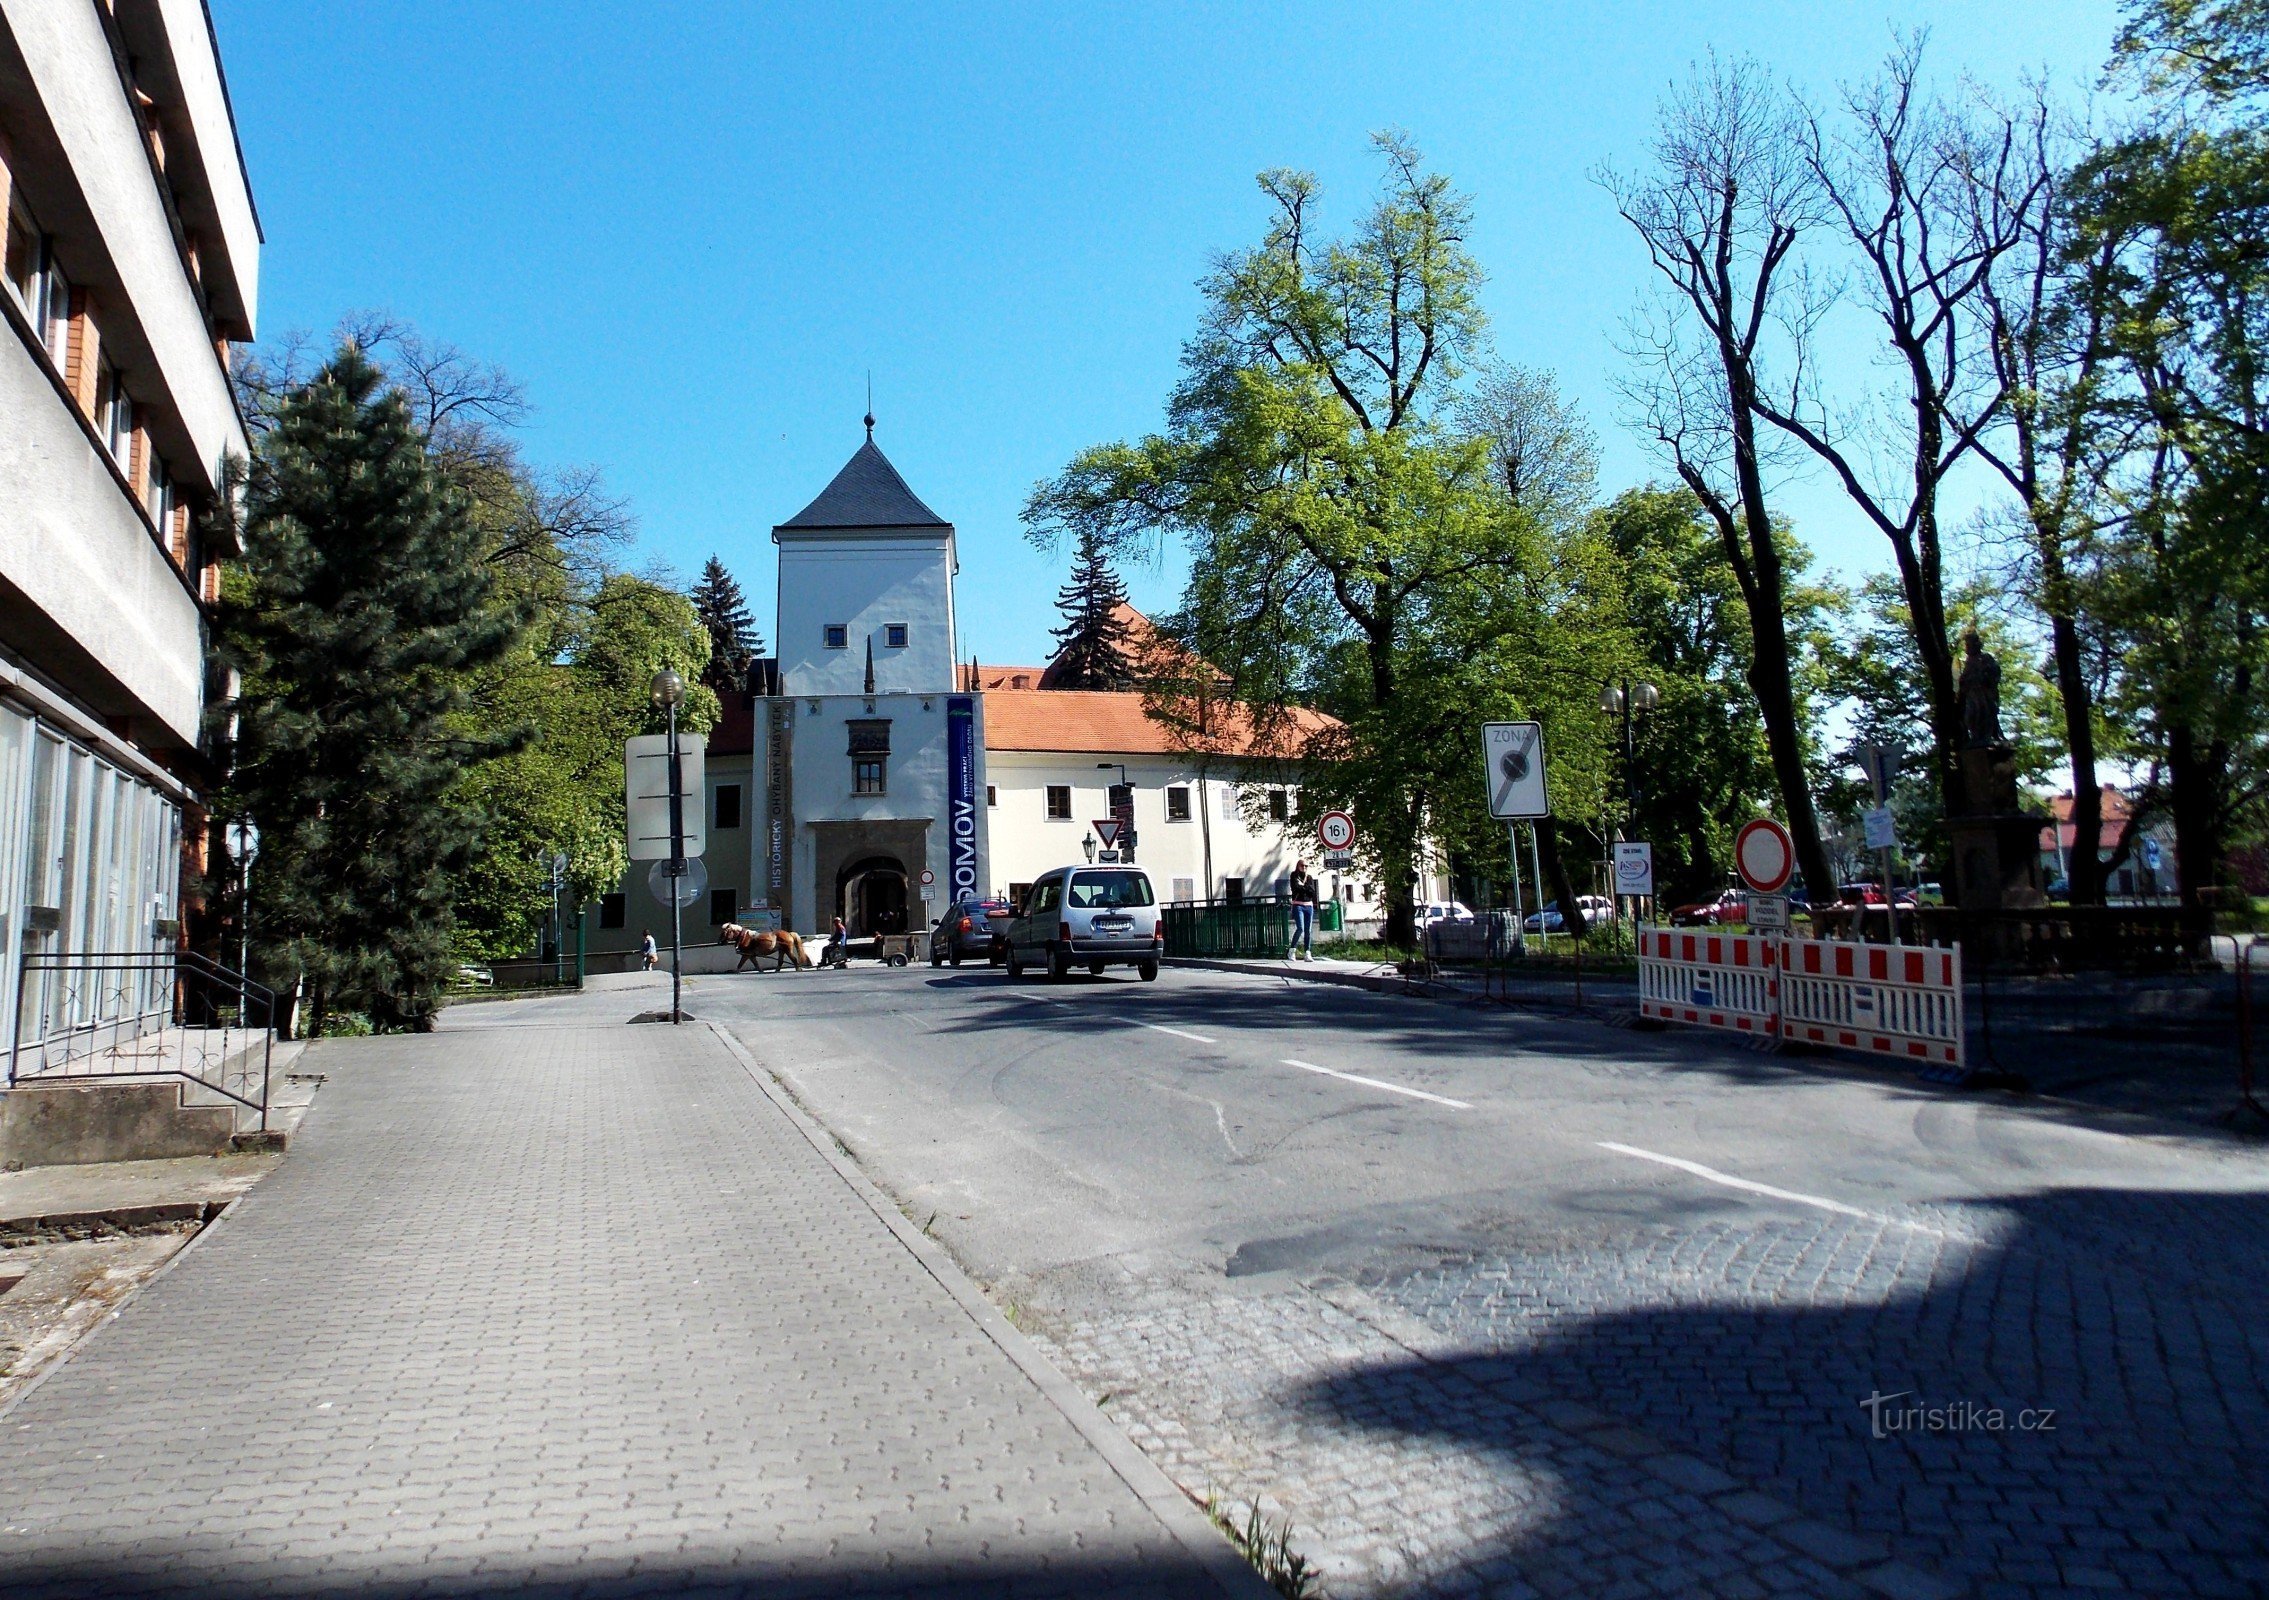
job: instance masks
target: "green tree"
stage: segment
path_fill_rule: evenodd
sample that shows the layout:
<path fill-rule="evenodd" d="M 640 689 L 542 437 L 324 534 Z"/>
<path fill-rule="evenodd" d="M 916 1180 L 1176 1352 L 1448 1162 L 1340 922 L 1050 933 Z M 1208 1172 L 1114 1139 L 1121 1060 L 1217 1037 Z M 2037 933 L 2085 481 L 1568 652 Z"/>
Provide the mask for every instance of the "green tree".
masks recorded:
<path fill-rule="evenodd" d="M 307 1032 L 321 1033 L 336 1010 L 365 1007 L 381 1027 L 428 1026 L 450 967 L 454 881 L 477 847 L 479 819 L 455 794 L 463 770 L 523 743 L 522 729 L 467 731 L 460 718 L 470 677 L 509 653 L 525 619 L 521 606 L 496 595 L 466 498 L 437 471 L 402 393 L 351 343 L 313 377 L 280 396 L 249 469 L 244 560 L 229 576 L 216 625 L 216 648 L 242 674 L 236 740 L 220 809 L 253 817 L 263 829 L 263 886 L 255 949 L 259 974 L 302 998 Z"/>
<path fill-rule="evenodd" d="M 1079 530 L 1070 580 L 1058 595 L 1057 604 L 1066 621 L 1052 632 L 1058 646 L 1049 673 L 1051 686 L 1063 689 L 1126 690 L 1135 682 L 1128 626 L 1119 609 L 1127 603 L 1127 594 L 1098 532 L 1090 527 Z"/>
<path fill-rule="evenodd" d="M 709 637 L 710 652 L 703 682 L 719 694 L 739 689 L 743 663 L 763 647 L 740 586 L 714 554 L 707 561 L 691 596 L 693 606 Z"/>
<path fill-rule="evenodd" d="M 2103 539 L 2101 607 L 2120 665 L 2112 703 L 2164 776 L 2183 894 L 2195 904 L 2216 890 L 2229 848 L 2263 829 L 2269 729 L 2261 692 L 2269 663 L 2269 392 L 2269 135 L 2261 104 L 2269 79 L 2269 28 L 2258 5 L 2161 2 L 2137 7 L 2120 42 L 2124 61 L 2142 67 L 2153 113 L 2125 136 L 2102 143 L 2071 176 L 2072 258 L 2103 263 L 2088 285 L 2103 307 L 2101 336 L 2121 375 L 2095 398 L 2128 444 L 2109 489 L 2120 514 Z"/>
<path fill-rule="evenodd" d="M 1521 566 L 1534 528 L 1492 488 L 1486 450 L 1444 426 L 1444 404 L 1482 332 L 1478 267 L 1465 246 L 1469 204 L 1398 135 L 1380 135 L 1385 191 L 1351 234 L 1335 241 L 1316 234 L 1314 179 L 1279 169 L 1259 178 L 1276 214 L 1260 245 L 1227 256 L 1203 282 L 1207 311 L 1186 351 L 1165 434 L 1087 450 L 1028 499 L 1024 520 L 1039 544 L 1090 531 L 1106 549 L 1174 533 L 1190 540 L 1193 571 L 1178 631 L 1192 658 L 1224 680 L 1154 690 L 1153 701 L 1203 707 L 1222 689 L 1246 705 L 1263 746 L 1303 758 L 1307 787 L 1359 805 L 1365 847 L 1387 890 L 1389 939 L 1411 938 L 1414 873 L 1438 783 L 1409 743 L 1434 683 L 1413 674 L 1428 625 L 1452 613 L 1436 600 Z M 1312 701 L 1337 714 L 1344 725 L 1326 738 L 1304 736 L 1290 709 Z"/>
<path fill-rule="evenodd" d="M 1741 587 L 1723 558 L 1717 531 L 1700 502 L 1682 487 L 1629 490 L 1593 516 L 1598 536 L 1612 553 L 1631 643 L 1629 674 L 1657 685 L 1660 703 L 1634 725 L 1632 834 L 1653 843 L 1661 897 L 1695 898 L 1722 888 L 1731 869 L 1731 837 L 1748 819 L 1774 809 L 1776 787 L 1770 750 L 1751 690 L 1753 636 Z M 1784 578 L 1784 628 L 1790 643 L 1792 700 L 1810 787 L 1818 793 L 1822 773 L 1819 721 L 1830 693 L 1830 635 L 1846 601 L 1832 584 L 1805 581 L 1810 555 L 1784 531 L 1778 542 Z M 1620 770 L 1613 803 L 1625 805 Z"/>

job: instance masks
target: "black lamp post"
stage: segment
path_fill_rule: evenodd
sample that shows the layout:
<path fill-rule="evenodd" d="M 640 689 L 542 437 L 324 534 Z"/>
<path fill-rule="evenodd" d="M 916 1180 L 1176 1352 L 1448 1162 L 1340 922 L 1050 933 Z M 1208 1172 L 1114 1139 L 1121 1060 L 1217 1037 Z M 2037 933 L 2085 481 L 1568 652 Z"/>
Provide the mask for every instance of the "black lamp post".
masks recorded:
<path fill-rule="evenodd" d="M 675 670 L 665 667 L 655 674 L 651 682 L 652 699 L 667 710 L 668 720 L 667 769 L 669 789 L 670 856 L 664 873 L 671 886 L 672 936 L 672 994 L 671 1021 L 674 1026 L 681 1020 L 682 948 L 680 889 L 686 870 L 682 769 L 678 733 L 678 709 L 685 696 L 685 682 Z"/>
<path fill-rule="evenodd" d="M 1655 708 L 1661 698 L 1659 688 L 1645 681 L 1634 684 L 1625 679 L 1603 684 L 1599 700 L 1602 711 L 1612 717 L 1619 717 L 1624 758 L 1625 802 L 1623 823 L 1616 831 L 1626 835 L 1635 822 L 1639 799 L 1639 791 L 1635 755 L 1635 718 Z M 1613 853 L 1610 849 L 1609 888 L 1615 888 Z M 1613 896 L 1619 920 L 1622 897 L 1618 894 Z"/>

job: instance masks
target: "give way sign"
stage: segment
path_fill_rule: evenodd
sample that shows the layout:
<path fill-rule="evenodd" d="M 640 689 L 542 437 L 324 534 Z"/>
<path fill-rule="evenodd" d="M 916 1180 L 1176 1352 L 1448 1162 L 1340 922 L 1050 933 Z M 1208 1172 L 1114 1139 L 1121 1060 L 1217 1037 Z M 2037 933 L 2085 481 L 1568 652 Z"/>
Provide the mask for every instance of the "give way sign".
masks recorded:
<path fill-rule="evenodd" d="M 1117 849 L 1121 825 L 1121 820 L 1114 818 L 1094 820 L 1091 825 L 1103 849 Z"/>
<path fill-rule="evenodd" d="M 1760 894 L 1777 894 L 1790 882 L 1794 866 L 1793 843 L 1788 833 L 1778 822 L 1768 818 L 1759 818 L 1746 823 L 1737 834 L 1735 842 L 1736 867 L 1743 881 L 1751 891 Z"/>

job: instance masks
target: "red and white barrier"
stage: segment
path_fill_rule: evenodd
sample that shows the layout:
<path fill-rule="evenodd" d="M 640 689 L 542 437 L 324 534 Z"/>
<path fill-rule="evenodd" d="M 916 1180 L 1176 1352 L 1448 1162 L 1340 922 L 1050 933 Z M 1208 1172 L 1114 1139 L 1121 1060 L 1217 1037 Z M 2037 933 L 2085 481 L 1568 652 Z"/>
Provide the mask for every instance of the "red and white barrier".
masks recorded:
<path fill-rule="evenodd" d="M 1641 1015 L 1656 1019 L 1775 1036 L 1780 1032 L 1779 939 L 1769 936 L 1652 928 L 1639 932 L 1639 978 Z"/>
<path fill-rule="evenodd" d="M 1783 1038 L 1881 1054 L 1959 1070 L 1964 1064 L 1963 991 L 1959 948 L 1916 947 L 1817 940 L 1787 940 L 1782 988 Z"/>
<path fill-rule="evenodd" d="M 1919 1062 L 1935 1076 L 1964 1067 L 1963 994 L 1959 950 L 1652 928 L 1639 930 L 1640 1014 L 1649 1018 L 1873 1053 Z"/>

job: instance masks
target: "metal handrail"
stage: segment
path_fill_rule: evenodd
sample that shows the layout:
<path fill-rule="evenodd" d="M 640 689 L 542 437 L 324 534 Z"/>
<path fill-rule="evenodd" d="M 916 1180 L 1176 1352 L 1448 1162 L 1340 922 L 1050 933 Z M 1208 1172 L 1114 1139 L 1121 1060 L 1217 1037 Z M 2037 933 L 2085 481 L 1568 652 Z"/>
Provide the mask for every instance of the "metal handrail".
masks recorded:
<path fill-rule="evenodd" d="M 172 1077 L 196 1084 L 260 1115 L 260 1131 L 268 1131 L 276 999 L 272 991 L 194 951 L 163 949 L 111 952 L 28 952 L 21 958 L 9 1049 L 8 1083 L 93 1081 L 130 1077 Z M 256 1037 L 259 1059 L 257 1091 L 248 1062 Z"/>

